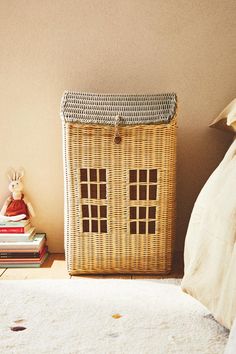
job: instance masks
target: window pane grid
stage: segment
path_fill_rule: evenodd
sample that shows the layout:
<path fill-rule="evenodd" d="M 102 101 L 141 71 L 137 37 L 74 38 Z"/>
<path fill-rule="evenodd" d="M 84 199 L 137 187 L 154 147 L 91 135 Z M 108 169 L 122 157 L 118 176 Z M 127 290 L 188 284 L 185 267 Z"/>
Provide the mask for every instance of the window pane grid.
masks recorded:
<path fill-rule="evenodd" d="M 147 207 L 145 206 L 138 207 L 134 206 L 135 207 L 130 207 L 129 221 L 130 220 L 148 220 L 156 220 L 156 207 L 150 206 Z"/>
<path fill-rule="evenodd" d="M 92 211 L 92 205 L 89 205 L 89 214 L 90 216 L 89 221 L 89 230 L 87 230 L 91 232 L 92 230 L 92 217 L 91 219 Z"/>
<path fill-rule="evenodd" d="M 156 205 L 152 206 L 152 204 L 157 198 L 157 188 L 158 174 L 157 169 L 137 169 L 129 171 L 129 194 L 131 203 L 129 213 L 129 217 L 128 221 L 130 226 L 130 233 L 133 234 L 143 234 L 141 235 L 155 234 L 156 230 Z M 136 205 L 138 204 L 139 200 L 141 205 Z M 149 205 L 144 205 L 147 203 Z M 151 205 L 149 203 L 150 201 Z"/>
<path fill-rule="evenodd" d="M 155 231 L 156 223 L 156 206 L 137 206 L 133 206 L 128 209 L 130 209 L 129 213 L 130 233 L 133 234 L 155 234 L 156 230 Z"/>
<path fill-rule="evenodd" d="M 147 170 L 147 179 L 150 184 L 149 178 L 150 178 L 149 170 Z M 149 188 L 147 185 L 147 200 L 149 200 Z"/>
<path fill-rule="evenodd" d="M 152 169 L 148 170 L 130 170 L 129 173 L 129 188 L 130 200 L 156 200 L 157 198 L 157 169 Z"/>
<path fill-rule="evenodd" d="M 81 207 L 82 219 L 82 226 L 83 232 L 107 233 L 107 206 L 103 204 L 101 205 L 94 204 L 94 200 L 106 200 L 106 169 L 82 168 L 80 170 L 81 194 L 81 199 L 87 199 Z"/>
<path fill-rule="evenodd" d="M 149 183 L 157 183 L 157 169 L 149 169 L 145 170 L 130 170 L 129 173 L 129 184 L 133 184 L 142 183 L 146 184 Z"/>
<path fill-rule="evenodd" d="M 81 197 L 84 199 L 106 199 L 106 183 L 102 182 L 97 182 L 99 183 L 81 183 Z"/>
<path fill-rule="evenodd" d="M 81 191 L 81 196 L 82 198 L 95 199 L 106 199 L 106 170 L 104 169 L 87 169 L 84 168 L 80 169 Z"/>
<path fill-rule="evenodd" d="M 131 221 L 130 224 L 130 234 L 142 234 L 146 235 L 151 234 L 155 234 L 156 232 L 156 222 L 155 220 L 149 221 L 141 220 L 143 221 Z"/>
<path fill-rule="evenodd" d="M 157 185 L 157 182 L 130 182 L 132 183 L 128 183 L 131 185 Z"/>

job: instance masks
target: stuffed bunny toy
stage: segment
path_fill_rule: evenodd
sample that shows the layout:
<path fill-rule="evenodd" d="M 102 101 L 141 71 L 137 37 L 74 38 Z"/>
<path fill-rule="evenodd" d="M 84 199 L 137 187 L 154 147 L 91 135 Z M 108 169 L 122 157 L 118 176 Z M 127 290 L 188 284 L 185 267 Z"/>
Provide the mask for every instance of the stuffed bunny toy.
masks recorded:
<path fill-rule="evenodd" d="M 7 199 L 4 204 L 0 212 L 0 219 L 7 220 L 17 221 L 19 220 L 28 219 L 35 216 L 33 208 L 30 202 L 29 202 L 24 198 L 24 194 L 22 193 L 23 189 L 23 185 L 22 181 L 21 181 L 24 175 L 24 170 L 22 169 L 16 171 L 12 169 L 7 174 L 10 181 L 9 188 L 11 195 Z"/>

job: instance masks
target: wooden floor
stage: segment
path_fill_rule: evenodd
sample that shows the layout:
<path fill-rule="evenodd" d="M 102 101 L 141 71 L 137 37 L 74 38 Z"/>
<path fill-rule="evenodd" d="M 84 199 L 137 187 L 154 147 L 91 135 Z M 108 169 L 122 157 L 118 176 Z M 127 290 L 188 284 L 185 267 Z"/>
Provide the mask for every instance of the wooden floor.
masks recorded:
<path fill-rule="evenodd" d="M 0 269 L 0 280 L 15 280 L 38 279 L 63 279 L 78 278 L 82 276 L 75 276 L 71 277 L 67 272 L 66 267 L 65 258 L 64 254 L 51 254 L 45 262 L 41 268 L 16 268 Z M 154 279 L 163 278 L 181 278 L 183 275 L 183 265 L 182 256 L 178 255 L 174 261 L 172 274 L 164 275 L 128 275 L 85 275 L 81 277 L 98 278 L 114 278 L 131 279 L 156 278 Z"/>

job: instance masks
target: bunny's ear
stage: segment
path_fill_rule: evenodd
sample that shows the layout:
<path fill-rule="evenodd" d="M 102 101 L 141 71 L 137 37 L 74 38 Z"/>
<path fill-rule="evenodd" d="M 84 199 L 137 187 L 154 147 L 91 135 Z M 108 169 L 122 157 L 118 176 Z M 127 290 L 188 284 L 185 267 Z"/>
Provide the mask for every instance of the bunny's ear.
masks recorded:
<path fill-rule="evenodd" d="M 23 178 L 24 174 L 24 170 L 22 167 L 18 169 L 17 175 L 17 179 L 20 180 Z"/>
<path fill-rule="evenodd" d="M 10 182 L 13 182 L 11 181 L 15 180 L 16 174 L 15 170 L 13 168 L 9 168 L 7 172 L 7 175 Z"/>

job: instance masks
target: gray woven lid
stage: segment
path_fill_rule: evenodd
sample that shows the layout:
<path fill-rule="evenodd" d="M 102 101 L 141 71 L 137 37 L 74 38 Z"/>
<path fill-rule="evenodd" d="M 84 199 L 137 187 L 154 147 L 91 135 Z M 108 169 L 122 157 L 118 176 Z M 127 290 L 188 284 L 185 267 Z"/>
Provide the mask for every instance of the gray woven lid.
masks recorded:
<path fill-rule="evenodd" d="M 152 124 L 169 123 L 174 116 L 176 111 L 177 101 L 176 93 L 154 94 L 143 94 L 108 94 L 86 93 L 66 91 L 62 97 L 60 114 L 62 120 L 66 122 L 94 124 L 109 124 L 113 125 L 118 114 L 120 117 L 120 124 L 124 125 L 137 124 Z"/>

